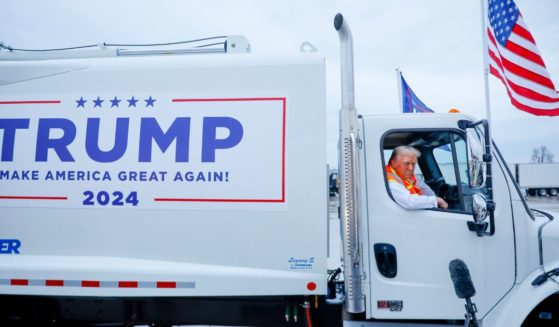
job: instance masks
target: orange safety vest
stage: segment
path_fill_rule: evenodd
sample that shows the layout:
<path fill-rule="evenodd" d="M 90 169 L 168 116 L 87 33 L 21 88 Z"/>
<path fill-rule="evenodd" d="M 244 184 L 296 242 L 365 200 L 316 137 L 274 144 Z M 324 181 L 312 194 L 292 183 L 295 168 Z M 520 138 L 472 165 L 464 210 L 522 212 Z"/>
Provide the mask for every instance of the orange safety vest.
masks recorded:
<path fill-rule="evenodd" d="M 390 181 L 394 181 L 401 184 L 405 186 L 408 191 L 412 194 L 422 195 L 422 191 L 416 184 L 416 180 L 415 176 L 412 176 L 411 183 L 410 181 L 405 179 L 398 175 L 396 171 L 389 165 L 386 165 L 387 180 L 390 182 Z"/>

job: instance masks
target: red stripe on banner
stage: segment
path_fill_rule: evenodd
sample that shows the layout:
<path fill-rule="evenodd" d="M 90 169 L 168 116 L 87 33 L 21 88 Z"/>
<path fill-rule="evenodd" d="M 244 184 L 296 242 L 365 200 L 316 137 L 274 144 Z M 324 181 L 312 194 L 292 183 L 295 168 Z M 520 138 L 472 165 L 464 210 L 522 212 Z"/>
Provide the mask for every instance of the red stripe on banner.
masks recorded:
<path fill-rule="evenodd" d="M 509 40 L 506 47 L 508 50 L 526 59 L 541 65 L 545 68 L 545 64 L 543 63 L 543 59 L 538 55 L 524 48 Z M 495 47 L 498 51 L 499 47 L 492 33 L 488 27 L 487 33 L 489 40 Z M 496 61 L 500 62 L 500 60 L 496 60 L 494 55 L 493 57 Z M 538 58 L 532 58 L 532 56 L 536 56 Z M 489 52 L 492 53 L 491 49 Z M 499 53 L 499 58 L 501 57 Z"/>
<path fill-rule="evenodd" d="M 487 35 L 490 42 L 497 47 L 495 38 L 494 38 L 493 34 L 488 26 L 487 31 Z"/>
<path fill-rule="evenodd" d="M 285 101 L 285 98 L 277 98 L 272 97 L 268 98 L 185 98 L 181 99 L 181 98 L 176 99 L 172 99 L 172 102 L 226 102 L 249 101 Z"/>
<path fill-rule="evenodd" d="M 281 201 L 279 202 L 285 202 L 285 165 L 286 143 L 286 98 L 280 98 L 283 100 L 281 100 L 283 104 L 283 110 L 282 137 L 282 188 Z"/>
<path fill-rule="evenodd" d="M 549 109 L 542 109 L 530 107 L 523 104 L 517 101 L 512 95 L 509 89 L 506 86 L 505 90 L 506 89 L 512 104 L 518 109 L 535 115 L 542 116 L 554 116 L 559 115 L 559 108 Z M 505 81 L 498 70 L 492 66 L 490 66 L 490 73 L 498 78 L 506 85 Z"/>
<path fill-rule="evenodd" d="M 159 288 L 176 288 L 176 282 L 156 281 L 156 287 Z"/>
<path fill-rule="evenodd" d="M 284 198 L 275 200 L 273 199 L 211 199 L 189 198 L 154 198 L 154 201 L 159 202 L 228 202 L 235 203 L 233 202 L 246 203 L 250 202 L 265 203 L 277 203 L 284 202 Z"/>
<path fill-rule="evenodd" d="M 506 45 L 506 48 L 512 52 L 530 61 L 542 66 L 542 67 L 546 68 L 545 64 L 539 54 L 533 52 L 509 40 Z"/>
<path fill-rule="evenodd" d="M 62 102 L 59 100 L 35 100 L 31 101 L 0 101 L 0 105 L 15 105 L 34 104 L 59 104 Z"/>
<path fill-rule="evenodd" d="M 503 69 L 503 67 L 501 62 L 500 57 L 497 56 L 493 51 L 489 50 L 489 55 L 495 62 L 502 71 Z"/>
<path fill-rule="evenodd" d="M 414 107 L 412 102 L 411 91 L 411 90 L 407 84 L 406 82 L 406 91 L 407 99 L 406 97 L 407 108 L 409 108 L 409 113 L 413 113 L 413 109 Z"/>
<path fill-rule="evenodd" d="M 534 72 L 512 62 L 506 59 L 505 57 L 501 56 L 501 61 L 506 70 L 512 73 L 536 83 L 554 90 L 555 88 L 551 80 L 544 76 L 542 76 Z"/>
<path fill-rule="evenodd" d="M 29 280 L 27 279 L 11 279 L 10 281 L 10 285 L 15 286 L 28 286 L 29 282 Z"/>
<path fill-rule="evenodd" d="M 96 288 L 100 287 L 100 281 L 84 280 L 85 281 L 81 281 L 81 286 L 84 287 L 92 287 Z"/>
<path fill-rule="evenodd" d="M 547 103 L 559 103 L 559 98 L 552 98 L 541 94 L 528 88 L 518 85 L 514 83 L 507 79 L 509 87 L 519 95 L 520 95 L 532 100 Z"/>
<path fill-rule="evenodd" d="M 137 288 L 138 286 L 138 282 L 136 281 L 119 281 L 118 283 L 118 287 L 121 288 Z"/>
<path fill-rule="evenodd" d="M 11 200 L 68 200 L 68 197 L 62 196 L 0 196 L 0 199 Z"/>
<path fill-rule="evenodd" d="M 558 102 L 559 98 L 553 98 L 543 95 L 540 93 L 531 89 L 518 85 L 514 83 L 507 79 L 509 87 L 519 95 L 523 96 L 530 99 L 537 101 L 549 103 Z M 489 52 L 489 56 L 494 60 L 496 65 L 498 66 L 500 70 L 503 70 L 500 60 L 490 49 Z"/>
<path fill-rule="evenodd" d="M 64 286 L 64 281 L 62 280 L 46 280 L 45 282 L 45 286 L 51 286 L 60 287 Z"/>
<path fill-rule="evenodd" d="M 520 25 L 518 24 L 517 23 L 514 27 L 513 26 L 512 33 L 516 34 L 521 37 L 529 41 L 534 44 L 536 43 L 535 40 L 529 31 Z"/>

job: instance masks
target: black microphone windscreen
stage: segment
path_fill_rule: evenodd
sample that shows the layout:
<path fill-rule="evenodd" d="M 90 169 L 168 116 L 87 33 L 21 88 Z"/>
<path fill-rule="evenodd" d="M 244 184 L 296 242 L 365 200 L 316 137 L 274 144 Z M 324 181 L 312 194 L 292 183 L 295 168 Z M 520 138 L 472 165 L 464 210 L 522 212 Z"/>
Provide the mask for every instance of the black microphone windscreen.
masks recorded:
<path fill-rule="evenodd" d="M 470 275 L 469 269 L 463 261 L 459 259 L 453 259 L 449 264 L 450 277 L 451 277 L 454 287 L 456 295 L 460 298 L 469 298 L 474 296 L 476 292 Z"/>

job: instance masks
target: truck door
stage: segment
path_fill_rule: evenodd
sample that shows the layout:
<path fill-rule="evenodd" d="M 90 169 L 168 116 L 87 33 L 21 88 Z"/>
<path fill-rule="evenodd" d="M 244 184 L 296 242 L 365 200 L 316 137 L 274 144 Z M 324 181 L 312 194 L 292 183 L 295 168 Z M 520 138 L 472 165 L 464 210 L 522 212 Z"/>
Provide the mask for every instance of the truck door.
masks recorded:
<path fill-rule="evenodd" d="M 463 116 L 441 115 L 415 114 L 409 115 L 364 117 L 362 121 L 366 187 L 363 212 L 366 220 L 363 225 L 367 235 L 363 251 L 369 262 L 366 280 L 369 284 L 365 296 L 367 300 L 367 317 L 381 319 L 464 319 L 464 301 L 456 297 L 448 268 L 450 261 L 456 258 L 463 260 L 468 266 L 477 292 L 473 300 L 479 309 L 478 317 L 483 317 L 506 293 L 513 285 L 515 277 L 514 244 L 512 220 L 509 192 L 506 180 L 498 165 L 494 164 L 493 186 L 497 208 L 495 212 L 496 235 L 480 237 L 468 229 L 467 222 L 472 220 L 472 191 L 469 187 L 466 142 L 465 133 L 457 127 L 456 121 Z M 421 179 L 439 196 L 445 199 L 449 205 L 449 209 L 405 209 L 394 200 L 387 184 L 385 168 L 393 148 L 399 145 L 412 146 L 421 152 L 416 169 L 416 178 Z"/>

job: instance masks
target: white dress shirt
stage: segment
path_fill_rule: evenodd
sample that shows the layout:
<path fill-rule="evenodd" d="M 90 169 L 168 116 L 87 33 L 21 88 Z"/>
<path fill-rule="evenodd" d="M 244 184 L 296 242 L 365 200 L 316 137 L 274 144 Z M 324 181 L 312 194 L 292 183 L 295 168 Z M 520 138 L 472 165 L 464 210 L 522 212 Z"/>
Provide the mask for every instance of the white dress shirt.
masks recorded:
<path fill-rule="evenodd" d="M 422 195 L 414 194 L 410 194 L 409 190 L 405 186 L 401 184 L 396 181 L 389 181 L 388 184 L 391 191 L 393 197 L 395 201 L 403 207 L 407 209 L 414 209 L 437 208 L 437 198 L 435 194 L 427 184 L 420 180 L 417 179 L 416 186 L 420 188 L 423 194 Z"/>

